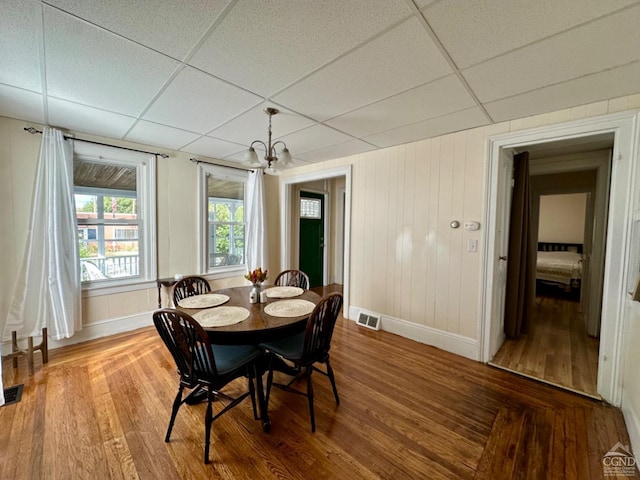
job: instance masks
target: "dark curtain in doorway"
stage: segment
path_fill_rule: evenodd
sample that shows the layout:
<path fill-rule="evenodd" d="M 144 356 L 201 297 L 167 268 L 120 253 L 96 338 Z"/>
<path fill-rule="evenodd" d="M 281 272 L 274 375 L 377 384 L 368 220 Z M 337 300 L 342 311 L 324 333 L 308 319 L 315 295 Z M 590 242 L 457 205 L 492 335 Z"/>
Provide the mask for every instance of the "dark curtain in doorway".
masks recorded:
<path fill-rule="evenodd" d="M 509 240 L 504 323 L 504 333 L 509 338 L 513 338 L 527 332 L 535 295 L 535 264 L 537 247 L 534 242 L 533 231 L 530 224 L 531 206 L 529 174 L 529 155 L 527 151 L 514 156 L 514 183 L 510 221 Z"/>

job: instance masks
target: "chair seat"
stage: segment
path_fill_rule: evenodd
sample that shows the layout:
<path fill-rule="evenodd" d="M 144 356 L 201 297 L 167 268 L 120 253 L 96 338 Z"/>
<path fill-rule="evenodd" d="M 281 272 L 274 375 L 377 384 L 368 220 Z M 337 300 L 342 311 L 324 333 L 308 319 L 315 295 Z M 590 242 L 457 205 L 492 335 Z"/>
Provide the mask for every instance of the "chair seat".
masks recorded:
<path fill-rule="evenodd" d="M 258 347 L 250 345 L 220 345 L 214 344 L 212 347 L 214 354 L 217 371 L 218 375 L 226 375 L 244 366 L 249 362 L 257 358 L 262 355 L 262 351 Z M 209 374 L 214 374 L 209 365 Z"/>
<path fill-rule="evenodd" d="M 305 331 L 299 333 L 283 339 L 271 342 L 261 343 L 260 347 L 264 349 L 293 361 L 298 360 L 302 357 L 304 345 Z"/>

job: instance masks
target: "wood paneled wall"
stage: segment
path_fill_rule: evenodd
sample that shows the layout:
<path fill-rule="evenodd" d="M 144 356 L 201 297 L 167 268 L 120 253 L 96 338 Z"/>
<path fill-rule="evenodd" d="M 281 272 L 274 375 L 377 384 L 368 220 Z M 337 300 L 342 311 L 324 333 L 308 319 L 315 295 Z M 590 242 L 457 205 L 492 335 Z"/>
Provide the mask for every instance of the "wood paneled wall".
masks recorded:
<path fill-rule="evenodd" d="M 495 135 L 636 108 L 640 108 L 640 95 L 634 95 L 473 129 L 426 140 L 356 155 L 319 164 L 306 165 L 283 173 L 284 178 L 352 164 L 352 185 L 350 305 L 399 319 L 478 340 L 481 302 L 480 274 L 482 245 L 485 166 L 488 137 Z M 465 231 L 463 227 L 452 229 L 449 225 L 452 220 L 481 222 L 481 229 L 475 232 Z M 469 239 L 478 240 L 478 253 L 467 252 Z"/>
<path fill-rule="evenodd" d="M 467 239 L 480 240 L 482 233 L 450 228 L 451 221 L 481 221 L 481 202 L 483 187 L 483 158 L 482 145 L 478 148 L 476 135 L 461 132 L 455 134 L 360 155 L 354 159 L 352 221 L 351 226 L 352 252 L 351 303 L 386 315 L 469 337 L 475 337 L 478 293 L 477 283 L 480 253 L 467 253 Z M 469 300 L 462 303 L 460 297 Z"/>

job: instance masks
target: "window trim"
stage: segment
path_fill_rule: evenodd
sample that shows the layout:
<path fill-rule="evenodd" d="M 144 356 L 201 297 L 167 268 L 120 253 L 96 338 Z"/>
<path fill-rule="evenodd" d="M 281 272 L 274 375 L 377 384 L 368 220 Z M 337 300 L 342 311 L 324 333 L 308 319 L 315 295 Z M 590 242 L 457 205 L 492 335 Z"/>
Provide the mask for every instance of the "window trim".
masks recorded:
<path fill-rule="evenodd" d="M 156 155 L 81 142 L 74 142 L 74 158 L 98 163 L 115 164 L 137 168 L 137 177 L 136 200 L 138 208 L 138 222 L 139 276 L 102 280 L 93 282 L 89 281 L 82 282 L 82 290 L 98 292 L 124 286 L 148 283 L 157 279 L 157 246 L 156 215 Z"/>
<path fill-rule="evenodd" d="M 245 226 L 248 223 L 246 215 L 247 211 L 247 188 L 249 176 L 249 172 L 223 166 L 200 163 L 198 170 L 198 265 L 200 274 L 205 275 L 212 275 L 216 278 L 235 276 L 237 274 L 243 274 L 246 270 L 246 263 L 238 265 L 209 268 L 207 248 L 208 242 L 208 203 L 207 176 L 211 175 L 217 178 L 232 181 L 244 183 L 244 200 Z"/>

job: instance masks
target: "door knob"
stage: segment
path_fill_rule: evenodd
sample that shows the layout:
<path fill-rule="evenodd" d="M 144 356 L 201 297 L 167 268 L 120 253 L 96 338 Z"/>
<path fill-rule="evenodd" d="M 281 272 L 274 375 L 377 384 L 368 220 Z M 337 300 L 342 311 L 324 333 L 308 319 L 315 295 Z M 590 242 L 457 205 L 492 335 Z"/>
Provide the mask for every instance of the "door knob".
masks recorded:
<path fill-rule="evenodd" d="M 505 260 L 507 260 L 507 256 L 499 256 L 499 260 L 507 261 Z"/>

